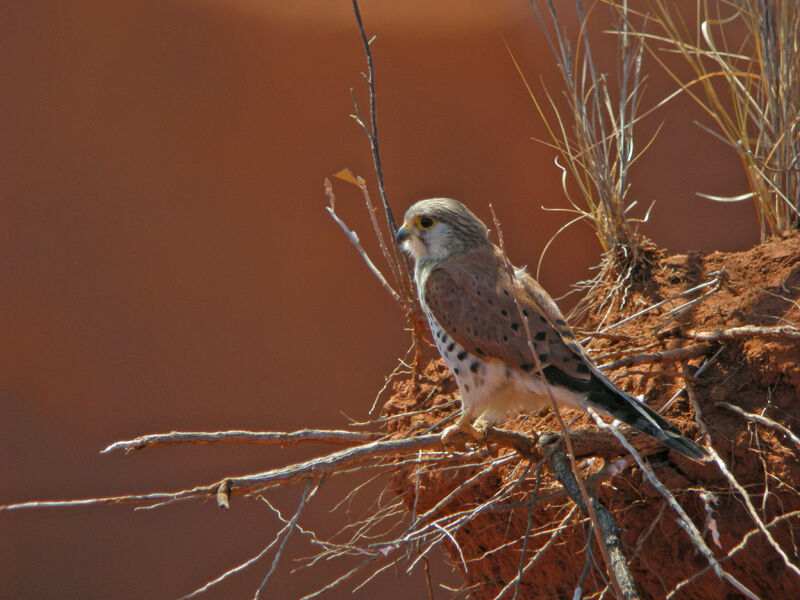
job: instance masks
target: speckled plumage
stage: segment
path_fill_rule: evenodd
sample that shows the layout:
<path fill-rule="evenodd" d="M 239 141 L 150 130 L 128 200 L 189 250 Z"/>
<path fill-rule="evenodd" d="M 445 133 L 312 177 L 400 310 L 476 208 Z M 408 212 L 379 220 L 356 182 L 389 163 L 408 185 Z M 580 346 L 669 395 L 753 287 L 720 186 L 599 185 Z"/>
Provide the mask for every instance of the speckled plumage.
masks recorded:
<path fill-rule="evenodd" d="M 460 392 L 463 412 L 457 428 L 469 429 L 475 419 L 484 427 L 511 414 L 551 406 L 550 395 L 559 403 L 578 408 L 592 406 L 654 437 L 666 445 L 692 458 L 705 458 L 706 452 L 645 405 L 614 386 L 594 365 L 575 338 L 555 303 L 538 283 L 522 269 L 513 269 L 511 275 L 501 251 L 489 241 L 486 226 L 461 203 L 451 199 L 437 198 L 417 202 L 407 212 L 397 238 L 415 259 L 415 281 L 421 305 L 428 319 L 436 346 L 454 376 Z"/>

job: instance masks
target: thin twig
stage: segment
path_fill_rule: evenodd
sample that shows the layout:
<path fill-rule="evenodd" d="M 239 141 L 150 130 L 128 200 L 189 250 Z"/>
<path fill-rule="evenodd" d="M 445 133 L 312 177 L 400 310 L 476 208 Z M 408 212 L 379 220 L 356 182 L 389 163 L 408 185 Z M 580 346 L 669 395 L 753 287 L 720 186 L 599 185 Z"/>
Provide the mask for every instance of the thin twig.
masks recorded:
<path fill-rule="evenodd" d="M 500 590 L 493 600 L 499 600 L 514 586 L 516 586 L 517 582 L 534 566 L 539 559 L 557 540 L 563 532 L 567 522 L 570 520 L 577 510 L 577 505 L 573 505 L 565 517 L 561 520 L 549 539 L 542 547 L 538 549 L 534 555 L 520 572 Z"/>
<path fill-rule="evenodd" d="M 730 471 L 725 463 L 710 443 L 711 439 L 708 429 L 704 421 L 691 386 L 687 382 L 687 391 L 695 412 L 695 419 L 708 441 L 707 448 L 712 458 L 728 482 L 739 494 L 742 498 L 748 513 L 753 521 L 764 535 L 767 541 L 781 558 L 788 569 L 800 578 L 800 568 L 792 562 L 774 538 L 758 515 L 747 492 Z"/>
<path fill-rule="evenodd" d="M 800 438 L 786 427 L 762 415 L 747 412 L 739 407 L 724 401 L 714 402 L 714 406 L 720 406 L 738 414 L 746 419 L 762 424 L 781 432 L 785 435 L 800 449 Z"/>
<path fill-rule="evenodd" d="M 370 127 L 363 127 L 369 139 L 379 190 L 390 231 L 394 232 L 398 228 L 386 196 L 378 138 L 378 128 L 374 62 L 371 50 L 371 41 L 367 37 L 357 0 L 352 0 L 352 4 L 364 50 L 367 63 L 367 72 L 366 79 L 369 91 L 370 115 Z"/>
<path fill-rule="evenodd" d="M 282 542 L 276 555 L 276 559 L 279 556 L 285 542 L 295 525 L 300 512 L 305 504 L 308 497 L 309 489 L 314 482 L 310 479 L 304 491 L 300 505 L 291 522 L 286 524 L 278 533 L 273 541 L 269 544 L 260 552 L 254 556 L 210 581 L 186 595 L 181 597 L 179 600 L 187 600 L 205 592 L 233 575 L 242 571 L 259 560 L 268 553 L 271 548 L 284 536 L 284 542 Z M 260 592 L 261 586 L 256 593 L 256 599 Z M 273 562 L 273 568 L 276 563 L 275 559 Z"/>
<path fill-rule="evenodd" d="M 330 205 L 326 209 L 331 216 L 344 232 L 349 241 L 353 244 L 370 270 L 394 299 L 403 306 L 403 300 L 399 294 L 394 290 L 377 267 L 372 261 L 361 245 L 358 236 L 355 231 L 351 230 L 339 217 L 336 213 L 334 208 L 335 204 L 331 182 L 326 177 L 325 182 L 325 191 L 328 197 Z"/>
<path fill-rule="evenodd" d="M 679 293 L 639 311 L 597 332 L 590 334 L 592 336 L 600 334 L 604 334 L 630 321 L 656 309 L 672 301 L 685 296 L 690 295 L 702 289 L 712 286 L 719 285 L 723 278 L 722 273 L 717 273 L 714 278 L 690 289 Z"/>
<path fill-rule="evenodd" d="M 271 564 L 270 568 L 256 592 L 255 596 L 255 600 L 257 600 L 276 568 L 284 548 L 295 528 L 301 513 L 307 502 L 317 492 L 323 481 L 318 481 L 312 491 L 312 486 L 315 480 L 309 480 L 304 490 L 298 507 L 289 523 L 285 527 L 286 531 L 278 548 Z"/>
<path fill-rule="evenodd" d="M 723 562 L 728 560 L 744 548 L 753 537 L 760 533 L 760 529 L 756 528 L 745 534 L 740 542 L 728 551 L 727 555 L 720 558 L 718 562 Z M 666 596 L 667 600 L 671 598 L 681 589 L 713 568 L 712 565 L 708 565 L 682 581 L 673 588 Z M 771 528 L 784 520 L 795 517 L 800 517 L 800 511 L 792 511 L 792 512 L 777 516 L 765 526 Z"/>

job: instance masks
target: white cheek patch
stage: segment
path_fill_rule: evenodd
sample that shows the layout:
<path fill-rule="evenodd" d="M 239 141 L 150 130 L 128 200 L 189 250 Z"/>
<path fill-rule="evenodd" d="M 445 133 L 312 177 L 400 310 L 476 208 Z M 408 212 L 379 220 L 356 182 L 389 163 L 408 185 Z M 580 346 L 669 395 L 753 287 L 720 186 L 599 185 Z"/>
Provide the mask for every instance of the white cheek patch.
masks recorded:
<path fill-rule="evenodd" d="M 415 259 L 419 257 L 427 255 L 427 249 L 419 237 L 413 236 L 402 242 L 401 246 L 404 251 L 411 254 Z"/>

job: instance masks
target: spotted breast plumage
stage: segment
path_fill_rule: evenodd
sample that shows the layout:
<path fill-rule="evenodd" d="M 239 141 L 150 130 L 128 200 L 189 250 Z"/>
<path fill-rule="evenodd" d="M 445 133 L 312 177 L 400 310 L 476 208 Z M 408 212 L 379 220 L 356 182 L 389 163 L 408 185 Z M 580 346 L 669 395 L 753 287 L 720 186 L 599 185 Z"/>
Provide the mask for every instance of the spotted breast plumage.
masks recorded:
<path fill-rule="evenodd" d="M 708 453 L 643 403 L 617 388 L 597 369 L 573 335 L 556 304 L 539 284 L 522 269 L 510 269 L 502 252 L 489 240 L 486 226 L 461 203 L 451 199 L 437 198 L 417 202 L 406 213 L 403 225 L 397 232 L 398 241 L 415 260 L 415 281 L 421 305 L 427 317 L 436 346 L 456 381 L 461 396 L 462 414 L 457 424 L 445 432 L 446 437 L 461 429 L 479 433 L 507 415 L 551 406 L 551 397 L 559 404 L 578 408 L 593 407 L 652 436 L 667 446 L 693 459 L 704 459 Z"/>

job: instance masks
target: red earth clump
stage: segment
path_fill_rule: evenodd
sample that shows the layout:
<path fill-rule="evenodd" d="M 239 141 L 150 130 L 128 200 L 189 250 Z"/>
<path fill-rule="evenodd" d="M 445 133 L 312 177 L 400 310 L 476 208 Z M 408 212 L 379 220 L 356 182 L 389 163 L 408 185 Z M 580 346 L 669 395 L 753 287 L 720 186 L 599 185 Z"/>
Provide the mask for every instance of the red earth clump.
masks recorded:
<path fill-rule="evenodd" d="M 800 435 L 800 343 L 796 339 L 747 335 L 724 341 L 700 341 L 693 335 L 752 325 L 764 329 L 800 325 L 800 234 L 775 239 L 746 252 L 652 256 L 647 275 L 630 284 L 623 298 L 618 292 L 599 314 L 590 314 L 579 329 L 593 332 L 716 277 L 720 283 L 667 303 L 610 331 L 614 336 L 595 336 L 587 346 L 599 365 L 642 353 L 659 355 L 678 348 L 710 344 L 705 355 L 679 361 L 647 362 L 606 371 L 616 384 L 658 409 L 686 386 L 663 414 L 689 437 L 712 446 L 747 493 L 755 510 L 791 563 L 800 565 L 795 530 L 800 524 L 800 490 L 800 449 L 780 426 Z M 491 504 L 449 529 L 453 540 L 442 540 L 453 565 L 463 576 L 463 596 L 486 600 L 497 596 L 535 556 L 535 562 L 520 578 L 518 598 L 572 598 L 580 582 L 583 598 L 596 597 L 609 583 L 602 557 L 595 544 L 588 562 L 586 551 L 592 525 L 577 509 L 567 518 L 574 506 L 552 474 L 548 462 L 516 455 L 513 450 L 488 446 L 477 452 L 448 454 L 432 466 L 400 465 L 391 485 L 415 516 L 437 509 L 425 518 L 452 524 L 455 517 L 494 499 Z M 600 479 L 591 487 L 617 520 L 631 573 L 642 598 L 663 598 L 678 587 L 673 597 L 712 600 L 745 597 L 717 576 L 683 529 L 661 493 L 648 482 L 639 466 L 630 463 L 618 474 Z M 740 495 L 714 463 L 699 464 L 664 448 L 646 456 L 653 471 L 686 511 L 725 570 L 762 599 L 800 597 L 800 580 L 757 527 Z M 387 415 L 415 414 L 390 420 L 390 432 L 401 438 L 442 429 L 442 421 L 458 409 L 456 386 L 440 359 L 431 359 L 420 378 L 398 381 L 384 410 Z M 500 427 L 530 434 L 560 430 L 552 411 L 510 418 Z M 563 410 L 572 430 L 597 429 L 588 415 Z M 580 459 L 579 467 L 588 478 L 615 457 Z M 670 322 L 669 311 L 715 288 L 719 288 Z M 724 403 L 768 419 L 764 422 L 736 412 Z M 601 285 L 593 293 L 601 299 L 607 291 Z M 442 507 L 435 505 L 462 486 Z M 489 461 L 505 456 L 510 460 L 492 465 Z M 710 362 L 699 376 L 694 375 L 704 361 Z M 503 597 L 514 597 L 514 583 Z"/>

